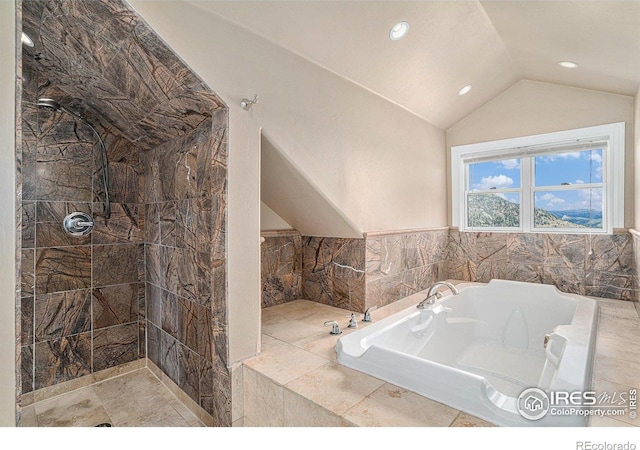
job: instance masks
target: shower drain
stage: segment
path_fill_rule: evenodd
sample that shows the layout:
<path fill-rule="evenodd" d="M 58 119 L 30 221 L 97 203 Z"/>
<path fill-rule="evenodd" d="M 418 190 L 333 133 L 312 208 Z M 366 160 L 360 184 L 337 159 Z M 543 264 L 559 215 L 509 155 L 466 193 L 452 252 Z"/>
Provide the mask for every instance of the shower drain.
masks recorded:
<path fill-rule="evenodd" d="M 95 425 L 95 427 L 112 427 L 112 424 L 110 423 L 102 423 Z"/>

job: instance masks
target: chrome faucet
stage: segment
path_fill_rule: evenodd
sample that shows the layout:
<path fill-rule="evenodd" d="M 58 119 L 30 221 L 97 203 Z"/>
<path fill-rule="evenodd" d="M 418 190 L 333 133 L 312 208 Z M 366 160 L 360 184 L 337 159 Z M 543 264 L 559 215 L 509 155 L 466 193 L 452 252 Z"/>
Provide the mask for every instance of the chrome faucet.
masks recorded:
<path fill-rule="evenodd" d="M 325 323 L 324 321 L 324 326 L 332 326 L 332 331 L 331 329 L 330 334 L 334 335 L 338 335 L 342 333 L 337 322 L 335 321 L 326 321 Z"/>
<path fill-rule="evenodd" d="M 428 305 L 434 304 L 436 300 L 442 297 L 442 294 L 437 290 L 441 286 L 445 286 L 450 289 L 454 296 L 460 293 L 453 284 L 445 281 L 441 281 L 437 282 L 430 287 L 427 294 L 427 297 L 417 305 L 417 309 L 424 309 Z"/>
<path fill-rule="evenodd" d="M 362 321 L 367 322 L 372 322 L 371 310 L 372 311 L 376 309 L 377 309 L 377 305 L 373 305 L 375 306 L 372 306 L 365 311 Z"/>

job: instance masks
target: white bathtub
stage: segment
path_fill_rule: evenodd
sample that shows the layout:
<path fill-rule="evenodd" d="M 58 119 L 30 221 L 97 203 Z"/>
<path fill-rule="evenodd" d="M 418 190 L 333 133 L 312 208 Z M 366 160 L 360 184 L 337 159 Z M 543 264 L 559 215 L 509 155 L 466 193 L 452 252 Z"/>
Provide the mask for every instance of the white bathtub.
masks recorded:
<path fill-rule="evenodd" d="M 517 409 L 518 397 L 526 388 L 537 387 L 549 394 L 553 392 L 585 392 L 590 390 L 598 312 L 596 300 L 576 295 L 561 293 L 553 286 L 501 280 L 494 280 L 487 284 L 469 283 L 458 285 L 459 295 L 452 295 L 448 290 L 442 299 L 422 310 L 414 306 L 340 338 L 336 346 L 338 362 L 348 367 L 358 370 L 499 425 L 510 426 L 587 426 L 589 417 L 584 411 L 568 415 L 551 414 L 553 400 L 547 406 L 549 413 L 536 420 L 526 419 Z M 544 335 L 549 335 L 546 347 Z"/>

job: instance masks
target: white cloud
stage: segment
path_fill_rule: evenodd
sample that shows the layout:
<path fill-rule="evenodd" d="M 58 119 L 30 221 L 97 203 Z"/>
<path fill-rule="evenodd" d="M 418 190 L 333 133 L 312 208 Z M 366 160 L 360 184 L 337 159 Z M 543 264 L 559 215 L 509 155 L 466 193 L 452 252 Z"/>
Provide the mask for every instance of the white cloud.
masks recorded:
<path fill-rule="evenodd" d="M 538 201 L 545 201 L 547 202 L 546 207 L 550 209 L 556 206 L 557 205 L 565 202 L 565 200 L 561 198 L 557 197 L 551 193 L 547 193 L 536 197 L 537 202 Z"/>
<path fill-rule="evenodd" d="M 588 160 L 590 160 L 600 164 L 602 163 L 602 156 L 600 153 L 596 152 L 587 152 L 589 153 L 585 153 L 585 158 Z"/>
<path fill-rule="evenodd" d="M 487 190 L 493 188 L 499 189 L 506 188 L 510 187 L 513 183 L 513 179 L 505 175 L 501 174 L 496 176 L 483 177 L 480 183 L 475 185 L 476 189 L 483 190 Z"/>
<path fill-rule="evenodd" d="M 552 162 L 558 159 L 580 159 L 581 155 L 581 152 L 568 152 L 564 153 L 561 153 L 542 156 L 539 158 L 546 162 Z"/>
<path fill-rule="evenodd" d="M 520 160 L 518 159 L 508 159 L 510 160 L 506 160 L 500 161 L 500 162 L 504 168 L 504 169 L 508 170 L 519 169 L 520 167 Z"/>
<path fill-rule="evenodd" d="M 585 181 L 578 179 L 575 182 L 575 184 L 585 184 Z"/>

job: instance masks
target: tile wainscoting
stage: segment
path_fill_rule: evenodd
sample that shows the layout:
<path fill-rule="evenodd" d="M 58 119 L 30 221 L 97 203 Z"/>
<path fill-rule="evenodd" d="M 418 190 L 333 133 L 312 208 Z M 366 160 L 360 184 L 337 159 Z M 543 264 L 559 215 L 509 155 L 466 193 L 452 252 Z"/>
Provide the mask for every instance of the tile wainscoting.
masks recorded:
<path fill-rule="evenodd" d="M 300 298 L 302 294 L 302 236 L 295 230 L 280 230 L 276 231 L 262 231 L 260 236 L 264 239 L 261 245 L 261 273 L 262 295 L 262 307 L 272 306 Z"/>
<path fill-rule="evenodd" d="M 449 278 L 467 281 L 487 282 L 494 278 L 555 285 L 562 292 L 638 302 L 638 265 L 640 234 L 633 230 L 620 230 L 611 235 L 461 232 L 456 229 L 440 229 L 366 233 L 362 239 L 350 238 L 303 237 L 298 242 L 296 230 L 287 230 L 287 236 L 272 237 L 263 252 L 263 307 L 301 298 L 362 313 L 371 306 L 383 306 L 425 289 L 435 282 Z M 302 256 L 301 268 L 302 290 L 297 298 L 298 257 L 299 252 Z"/>

